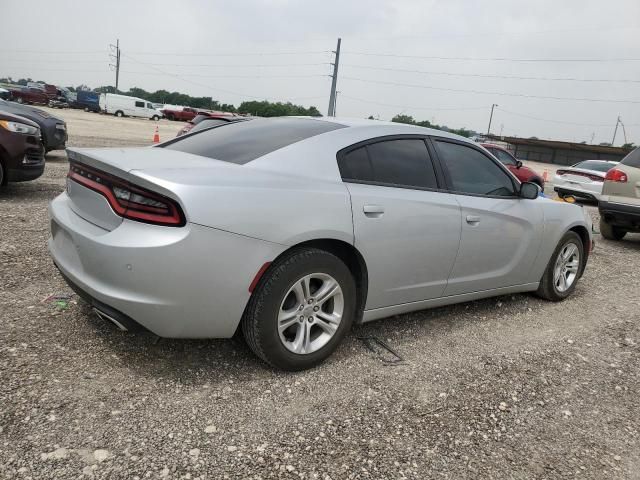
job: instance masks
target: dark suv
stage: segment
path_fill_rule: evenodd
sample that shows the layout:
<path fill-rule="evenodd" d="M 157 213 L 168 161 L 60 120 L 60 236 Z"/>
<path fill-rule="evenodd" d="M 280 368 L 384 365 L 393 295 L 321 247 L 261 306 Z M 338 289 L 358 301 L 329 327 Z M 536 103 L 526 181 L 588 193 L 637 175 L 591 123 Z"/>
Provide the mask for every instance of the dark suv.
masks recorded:
<path fill-rule="evenodd" d="M 23 117 L 17 116 L 0 110 L 0 185 L 4 185 L 8 182 L 15 182 L 31 180 L 35 179 L 42 175 L 45 166 L 44 151 L 41 141 L 39 128 L 37 124 Z"/>
<path fill-rule="evenodd" d="M 56 150 L 64 149 L 67 138 L 67 131 L 66 124 L 63 120 L 52 115 L 43 110 L 33 107 L 0 100 L 0 111 L 9 113 L 24 117 L 34 122 L 40 127 L 42 138 L 42 142 L 45 148 L 45 152 Z"/>

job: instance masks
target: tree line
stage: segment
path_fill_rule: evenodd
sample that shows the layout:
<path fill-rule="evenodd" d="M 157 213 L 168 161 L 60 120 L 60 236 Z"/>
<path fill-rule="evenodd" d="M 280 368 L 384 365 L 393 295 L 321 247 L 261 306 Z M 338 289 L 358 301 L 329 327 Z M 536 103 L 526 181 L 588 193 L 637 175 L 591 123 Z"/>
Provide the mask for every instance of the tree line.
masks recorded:
<path fill-rule="evenodd" d="M 433 124 L 427 120 L 417 121 L 410 115 L 398 114 L 392 118 L 392 122 L 408 124 L 440 130 L 445 131 L 463 136 L 468 138 L 476 134 L 476 132 L 465 128 L 454 129 L 446 126 L 442 125 Z"/>

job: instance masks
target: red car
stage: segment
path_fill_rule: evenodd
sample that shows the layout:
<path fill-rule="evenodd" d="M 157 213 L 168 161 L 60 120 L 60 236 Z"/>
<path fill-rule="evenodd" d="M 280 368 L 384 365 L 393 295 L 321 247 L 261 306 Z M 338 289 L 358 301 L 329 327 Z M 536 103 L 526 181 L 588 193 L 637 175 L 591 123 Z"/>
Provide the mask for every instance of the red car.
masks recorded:
<path fill-rule="evenodd" d="M 12 100 L 18 103 L 39 104 L 47 105 L 50 99 L 45 91 L 37 88 L 24 87 L 20 89 L 11 89 L 11 100 Z"/>
<path fill-rule="evenodd" d="M 538 184 L 544 192 L 544 179 L 533 170 L 523 165 L 521 161 L 517 159 L 507 150 L 499 145 L 483 143 L 481 145 L 497 158 L 505 166 L 522 182 L 530 182 Z"/>

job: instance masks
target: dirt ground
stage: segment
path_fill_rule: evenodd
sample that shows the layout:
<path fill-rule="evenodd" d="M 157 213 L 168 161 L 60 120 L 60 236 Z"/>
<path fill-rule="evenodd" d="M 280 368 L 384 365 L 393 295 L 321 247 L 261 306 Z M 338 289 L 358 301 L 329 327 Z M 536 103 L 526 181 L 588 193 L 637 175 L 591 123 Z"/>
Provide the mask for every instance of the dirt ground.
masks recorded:
<path fill-rule="evenodd" d="M 47 256 L 47 203 L 62 191 L 68 166 L 63 152 L 50 154 L 45 174 L 37 181 L 11 185 L 0 191 L 0 478 L 26 479 L 218 479 L 222 478 L 379 479 L 491 479 L 640 479 L 640 235 L 630 235 L 622 242 L 609 242 L 596 235 L 597 247 L 573 297 L 561 303 L 548 303 L 530 295 L 513 295 L 399 316 L 357 327 L 329 361 L 314 370 L 293 374 L 271 370 L 257 360 L 240 340 L 189 341 L 163 340 L 120 332 L 96 318 L 75 295 L 67 303 L 48 298 L 53 294 L 72 294 Z M 156 122 L 108 117 L 79 111 L 54 111 L 68 121 L 71 146 L 150 145 Z M 405 359 L 399 365 L 390 365 L 366 348 L 360 336 L 382 338 Z M 181 124 L 159 121 L 162 140 L 175 135 Z M 585 205 L 597 221 L 597 208 Z"/>

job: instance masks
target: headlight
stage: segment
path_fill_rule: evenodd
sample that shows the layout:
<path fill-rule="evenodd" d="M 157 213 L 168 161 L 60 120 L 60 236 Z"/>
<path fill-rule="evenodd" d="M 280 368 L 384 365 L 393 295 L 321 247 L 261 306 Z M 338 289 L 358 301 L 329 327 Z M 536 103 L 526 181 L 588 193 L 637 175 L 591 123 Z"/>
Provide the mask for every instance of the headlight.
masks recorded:
<path fill-rule="evenodd" d="M 38 127 L 34 127 L 29 125 L 17 122 L 2 120 L 0 120 L 0 127 L 4 128 L 10 131 L 27 135 L 36 135 L 40 129 Z"/>

